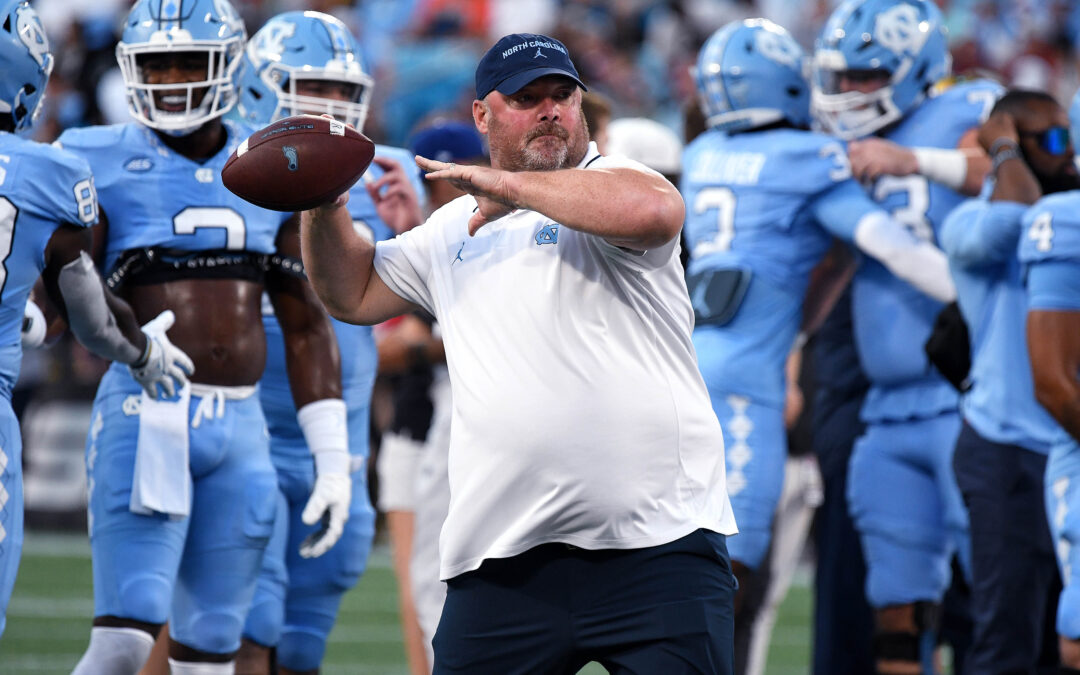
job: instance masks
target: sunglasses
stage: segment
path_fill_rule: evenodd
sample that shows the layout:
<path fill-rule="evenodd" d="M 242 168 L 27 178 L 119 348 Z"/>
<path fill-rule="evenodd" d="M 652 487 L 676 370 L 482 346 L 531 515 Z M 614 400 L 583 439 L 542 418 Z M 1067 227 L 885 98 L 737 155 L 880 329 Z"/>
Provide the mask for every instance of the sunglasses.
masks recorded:
<path fill-rule="evenodd" d="M 1054 126 L 1040 132 L 1020 131 L 1018 135 L 1035 137 L 1038 143 L 1039 147 L 1049 154 L 1054 155 L 1060 155 L 1065 153 L 1070 145 L 1070 132 L 1067 127 L 1059 126 Z"/>

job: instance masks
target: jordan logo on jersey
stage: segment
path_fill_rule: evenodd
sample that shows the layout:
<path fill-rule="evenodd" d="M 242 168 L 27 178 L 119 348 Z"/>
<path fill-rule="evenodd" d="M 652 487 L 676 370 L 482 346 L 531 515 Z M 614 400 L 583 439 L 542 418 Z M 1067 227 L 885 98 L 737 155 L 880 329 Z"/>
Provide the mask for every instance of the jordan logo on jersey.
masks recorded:
<path fill-rule="evenodd" d="M 466 243 L 463 241 L 458 251 L 456 257 L 452 260 L 451 267 L 458 261 L 463 261 L 461 254 Z"/>
<path fill-rule="evenodd" d="M 535 236 L 534 238 L 537 245 L 552 244 L 556 244 L 558 240 L 558 225 L 545 225 Z"/>

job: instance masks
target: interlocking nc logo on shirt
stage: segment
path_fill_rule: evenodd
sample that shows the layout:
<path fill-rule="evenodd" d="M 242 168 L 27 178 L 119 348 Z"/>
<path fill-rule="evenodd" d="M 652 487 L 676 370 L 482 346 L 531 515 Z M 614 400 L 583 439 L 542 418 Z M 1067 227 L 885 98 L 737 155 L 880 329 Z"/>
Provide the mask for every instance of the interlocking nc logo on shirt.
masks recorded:
<path fill-rule="evenodd" d="M 537 245 L 553 244 L 557 244 L 559 226 L 549 224 L 540 229 L 537 233 L 534 238 Z"/>

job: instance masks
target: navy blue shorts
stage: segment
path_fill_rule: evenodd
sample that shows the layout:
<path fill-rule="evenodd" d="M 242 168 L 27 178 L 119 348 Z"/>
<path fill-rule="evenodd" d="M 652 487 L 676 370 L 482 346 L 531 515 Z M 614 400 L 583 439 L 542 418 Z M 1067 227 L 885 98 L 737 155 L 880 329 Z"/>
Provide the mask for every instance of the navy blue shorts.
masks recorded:
<path fill-rule="evenodd" d="M 479 569 L 450 579 L 443 613 L 433 641 L 435 657 L 434 674 L 464 673 L 484 675 L 575 673 L 590 660 L 600 662 L 612 675 L 706 673 L 733 674 L 733 604 L 735 587 L 724 535 L 700 529 L 672 543 L 643 549 L 590 551 L 558 543 L 542 545 L 511 558 L 486 560 Z"/>
<path fill-rule="evenodd" d="M 972 556 L 971 611 L 974 622 L 973 644 L 970 657 L 972 672 L 1034 672 L 1043 646 L 1044 630 L 1054 630 L 1044 619 L 1048 613 L 1048 604 L 1053 602 L 1058 572 L 1044 506 L 1043 476 L 1047 457 L 1014 445 L 1004 445 L 984 439 L 965 422 L 957 442 L 954 458 L 955 475 L 970 517 Z"/>

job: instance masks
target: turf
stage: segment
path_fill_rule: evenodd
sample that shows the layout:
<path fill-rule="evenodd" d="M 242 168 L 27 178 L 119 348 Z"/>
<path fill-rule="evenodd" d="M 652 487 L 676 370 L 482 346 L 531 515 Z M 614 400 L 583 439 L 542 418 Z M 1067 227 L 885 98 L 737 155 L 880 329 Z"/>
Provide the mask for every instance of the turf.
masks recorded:
<path fill-rule="evenodd" d="M 8 611 L 6 632 L 0 640 L 0 673 L 7 675 L 57 675 L 70 673 L 87 643 L 93 606 L 89 547 L 85 535 L 29 532 L 26 539 L 18 580 Z M 376 546 L 363 579 L 345 598 L 335 630 L 331 634 L 322 674 L 407 675 L 397 620 L 396 587 L 386 546 Z M 804 580 L 797 580 L 780 611 L 770 650 L 767 675 L 792 675 L 808 673 L 811 606 L 811 596 Z M 606 672 L 594 663 L 581 672 L 593 675 Z"/>

